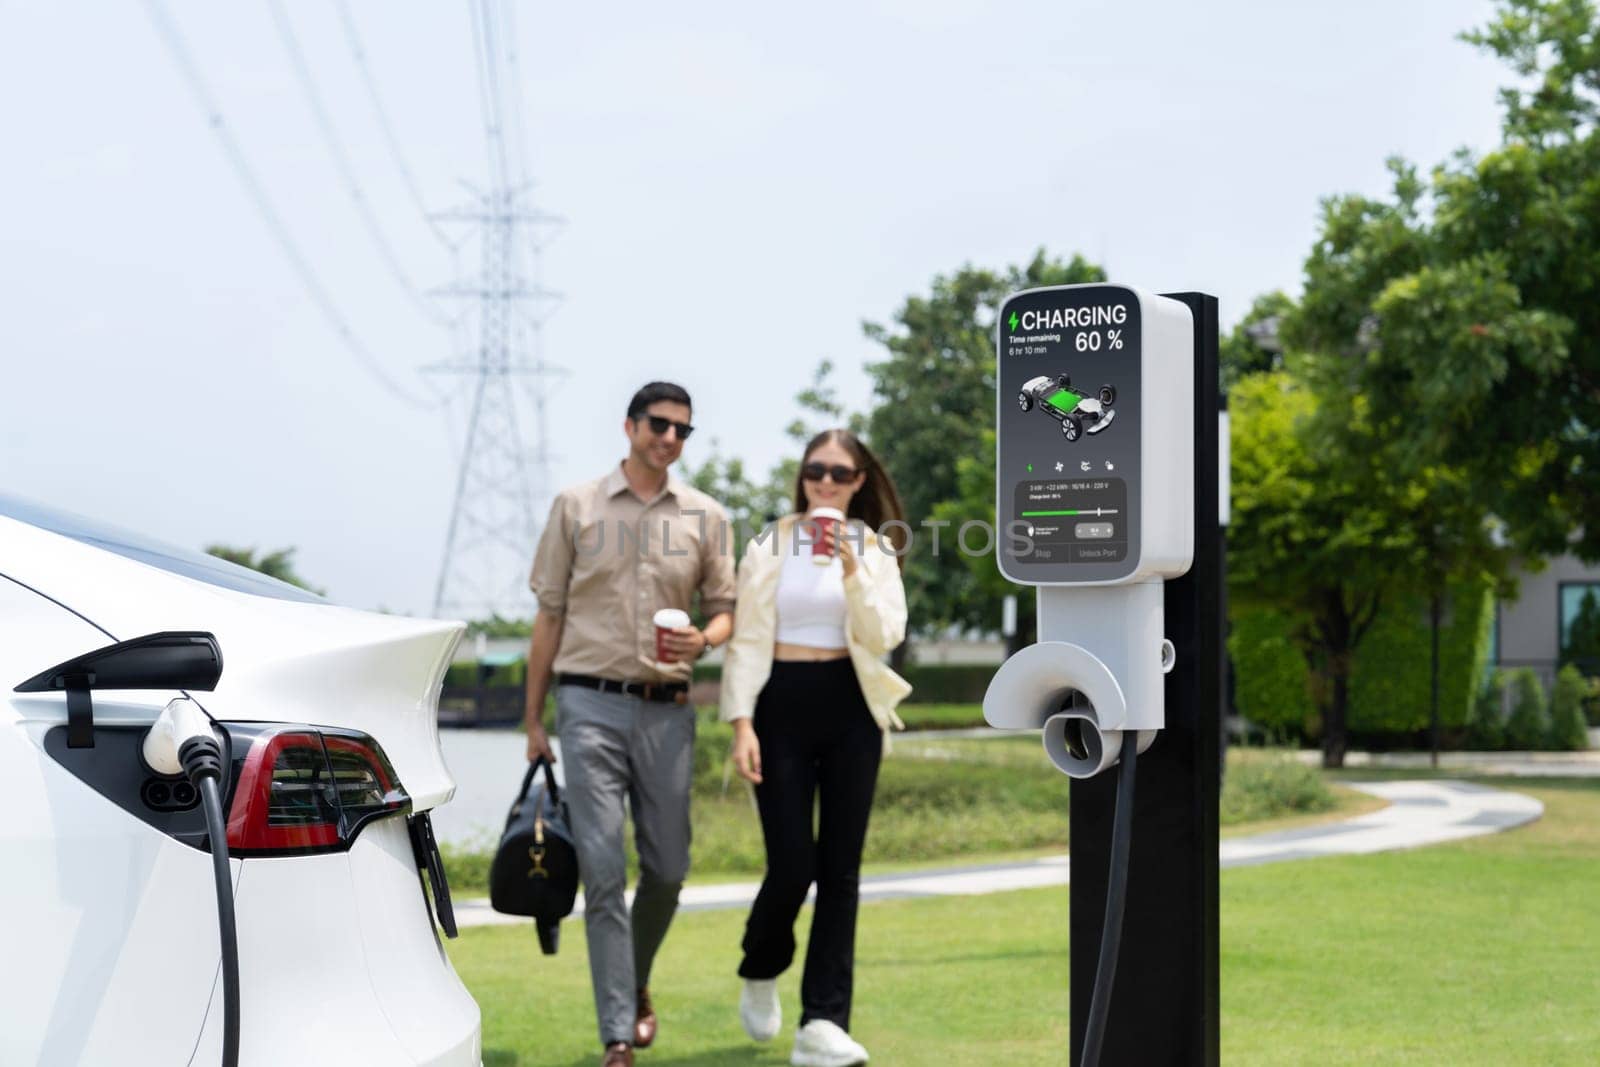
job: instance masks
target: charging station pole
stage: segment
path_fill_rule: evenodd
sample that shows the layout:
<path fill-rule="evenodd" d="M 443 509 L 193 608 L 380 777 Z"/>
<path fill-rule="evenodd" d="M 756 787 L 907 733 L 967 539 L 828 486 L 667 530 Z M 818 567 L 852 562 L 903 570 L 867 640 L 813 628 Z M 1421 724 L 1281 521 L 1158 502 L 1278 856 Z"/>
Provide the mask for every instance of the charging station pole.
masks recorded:
<path fill-rule="evenodd" d="M 1175 665 L 1165 679 L 1166 723 L 1159 741 L 1140 757 L 1120 955 L 1111 997 L 1101 1062 L 1109 1064 L 1218 1064 L 1220 1054 L 1218 872 L 1223 634 L 1222 542 L 1219 524 L 1218 314 L 1216 297 L 1196 293 L 1163 294 L 1191 309 L 1194 327 L 1194 557 L 1189 572 L 1164 584 L 1165 629 L 1176 649 Z M 1101 940 L 1108 882 L 1107 868 L 1117 783 L 1110 773 L 1071 781 L 1070 981 L 1071 1063 L 1080 1062 Z"/>

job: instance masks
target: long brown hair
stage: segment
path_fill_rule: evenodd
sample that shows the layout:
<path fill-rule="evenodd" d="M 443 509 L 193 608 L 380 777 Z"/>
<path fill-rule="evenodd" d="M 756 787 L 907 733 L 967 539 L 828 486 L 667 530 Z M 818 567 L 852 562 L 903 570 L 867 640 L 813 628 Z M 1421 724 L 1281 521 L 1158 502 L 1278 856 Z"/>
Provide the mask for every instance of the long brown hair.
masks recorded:
<path fill-rule="evenodd" d="M 898 493 L 886 469 L 852 431 L 842 428 L 821 431 L 807 443 L 802 454 L 801 467 L 818 448 L 831 441 L 849 453 L 858 470 L 866 473 L 866 479 L 849 503 L 847 516 L 862 520 L 871 531 L 881 532 L 884 524 L 893 521 L 899 523 L 882 535 L 892 545 L 902 570 L 907 537 L 903 507 Z M 802 474 L 797 470 L 794 494 L 795 512 L 806 512 L 807 503 Z"/>

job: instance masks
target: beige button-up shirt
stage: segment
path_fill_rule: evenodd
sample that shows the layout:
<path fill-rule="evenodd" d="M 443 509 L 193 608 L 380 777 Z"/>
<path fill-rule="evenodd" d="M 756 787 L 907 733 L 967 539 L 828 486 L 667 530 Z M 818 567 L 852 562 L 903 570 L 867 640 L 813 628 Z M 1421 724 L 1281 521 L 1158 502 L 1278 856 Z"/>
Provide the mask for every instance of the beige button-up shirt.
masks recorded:
<path fill-rule="evenodd" d="M 643 500 L 631 490 L 619 464 L 605 477 L 562 491 L 554 502 L 535 555 L 530 583 L 541 611 L 564 618 L 554 671 L 582 674 L 622 681 L 689 681 L 693 664 L 656 662 L 653 615 L 663 607 L 690 611 L 696 594 L 705 619 L 734 609 L 735 587 L 734 550 L 726 512 L 713 498 L 669 476 L 665 489 L 651 500 Z"/>

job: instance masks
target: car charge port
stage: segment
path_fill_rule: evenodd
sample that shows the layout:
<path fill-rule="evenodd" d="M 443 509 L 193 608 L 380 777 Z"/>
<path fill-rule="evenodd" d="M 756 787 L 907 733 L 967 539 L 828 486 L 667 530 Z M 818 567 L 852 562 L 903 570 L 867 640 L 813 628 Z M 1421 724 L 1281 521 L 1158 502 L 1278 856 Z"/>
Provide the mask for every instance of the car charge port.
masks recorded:
<path fill-rule="evenodd" d="M 163 778 L 147 778 L 140 789 L 141 799 L 146 807 L 158 811 L 169 812 L 190 810 L 199 803 L 199 792 L 193 784 L 185 780 L 175 780 Z"/>

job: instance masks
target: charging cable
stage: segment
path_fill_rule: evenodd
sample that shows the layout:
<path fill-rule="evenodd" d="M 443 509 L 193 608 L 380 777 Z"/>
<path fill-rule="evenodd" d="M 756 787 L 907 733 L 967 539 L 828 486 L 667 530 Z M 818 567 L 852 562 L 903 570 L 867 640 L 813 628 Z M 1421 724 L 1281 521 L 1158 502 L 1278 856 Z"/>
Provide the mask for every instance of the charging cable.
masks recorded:
<path fill-rule="evenodd" d="M 223 750 L 207 715 L 188 697 L 171 700 L 146 736 L 141 750 L 146 763 L 159 774 L 183 774 L 199 789 L 206 820 L 216 891 L 219 931 L 221 943 L 224 1008 L 223 1067 L 236 1067 L 238 1061 L 240 1012 L 237 932 L 226 829 L 219 788 L 223 772 Z"/>
<path fill-rule="evenodd" d="M 1125 904 L 1132 825 L 1138 731 L 1130 730 L 1123 734 L 1111 847 L 1111 855 L 1100 953 L 1086 1026 L 1081 1062 L 1082 1067 L 1098 1067 L 1109 1010 L 1112 987 L 1117 966 Z"/>

